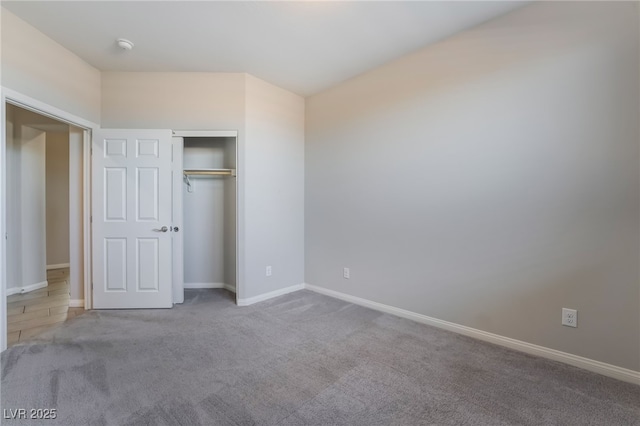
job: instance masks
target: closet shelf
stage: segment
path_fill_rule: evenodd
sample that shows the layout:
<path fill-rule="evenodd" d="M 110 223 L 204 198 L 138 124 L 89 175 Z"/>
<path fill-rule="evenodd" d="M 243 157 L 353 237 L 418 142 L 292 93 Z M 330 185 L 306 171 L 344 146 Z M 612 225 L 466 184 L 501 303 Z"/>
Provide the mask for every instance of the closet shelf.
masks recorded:
<path fill-rule="evenodd" d="M 223 175 L 236 176 L 236 169 L 184 169 L 183 172 L 184 176 L 209 176 Z"/>
<path fill-rule="evenodd" d="M 184 169 L 183 172 L 184 180 L 187 186 L 188 192 L 193 192 L 192 184 L 189 178 L 191 175 L 192 177 L 199 176 L 203 177 L 212 176 L 236 176 L 236 169 Z"/>

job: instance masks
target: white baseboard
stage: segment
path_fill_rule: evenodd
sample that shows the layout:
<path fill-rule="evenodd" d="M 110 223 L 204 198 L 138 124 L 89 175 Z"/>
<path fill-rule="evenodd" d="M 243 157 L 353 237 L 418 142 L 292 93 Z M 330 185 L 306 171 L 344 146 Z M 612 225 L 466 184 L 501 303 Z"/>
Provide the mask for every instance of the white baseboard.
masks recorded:
<path fill-rule="evenodd" d="M 343 293 L 309 284 L 304 284 L 304 288 L 321 294 L 339 299 L 362 306 L 447 330 L 519 351 L 557 361 L 627 382 L 640 385 L 640 372 L 624 368 L 549 348 L 502 336 L 450 322 L 430 317 L 410 311 L 372 301 Z"/>
<path fill-rule="evenodd" d="M 59 269 L 66 268 L 70 268 L 70 263 L 64 263 L 62 264 L 57 264 L 47 265 L 46 268 L 48 270 Z"/>
<path fill-rule="evenodd" d="M 263 294 L 249 298 L 241 299 L 237 299 L 237 306 L 247 306 L 289 293 L 301 290 L 305 288 L 305 284 L 299 284 L 288 287 Z"/>
<path fill-rule="evenodd" d="M 225 288 L 226 283 L 186 283 L 185 281 L 184 285 L 184 289 L 210 289 Z"/>
<path fill-rule="evenodd" d="M 223 283 L 184 283 L 184 289 L 225 289 L 234 293 L 236 293 L 236 289 L 234 285 Z"/>
<path fill-rule="evenodd" d="M 48 282 L 47 280 L 34 284 L 22 287 L 19 287 L 7 288 L 6 294 L 8 296 L 16 294 L 21 294 L 26 293 L 40 289 L 48 286 Z"/>
<path fill-rule="evenodd" d="M 72 308 L 80 307 L 84 308 L 84 299 L 70 299 L 69 302 L 69 307 L 74 307 Z"/>

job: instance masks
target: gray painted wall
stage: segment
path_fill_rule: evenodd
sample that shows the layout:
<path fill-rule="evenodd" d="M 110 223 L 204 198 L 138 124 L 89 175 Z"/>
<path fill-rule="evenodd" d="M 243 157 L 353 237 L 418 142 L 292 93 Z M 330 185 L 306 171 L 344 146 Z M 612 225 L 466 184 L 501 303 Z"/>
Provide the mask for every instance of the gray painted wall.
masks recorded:
<path fill-rule="evenodd" d="M 639 208 L 638 5 L 633 3 L 549 2 L 534 4 L 407 56 L 306 100 L 305 222 L 306 282 L 455 323 L 640 371 Z M 579 328 L 562 327 L 560 323 L 562 307 L 578 309 Z M 342 267 L 351 267 L 351 279 L 342 279 Z"/>
<path fill-rule="evenodd" d="M 15 229 L 20 228 L 20 246 L 21 250 L 19 259 L 14 259 L 21 263 L 20 287 L 26 287 L 46 283 L 46 212 L 45 205 L 46 197 L 45 168 L 46 132 L 22 125 L 16 134 L 16 140 L 19 144 L 20 155 L 20 169 L 17 175 L 20 181 L 19 193 L 16 202 L 20 202 L 20 213 L 12 227 L 8 224 L 8 229 Z"/>
<path fill-rule="evenodd" d="M 304 277 L 304 98 L 247 74 L 246 134 L 247 140 L 245 170 L 247 193 L 245 200 L 246 234 L 245 251 L 247 266 L 247 281 L 251 283 L 251 291 L 240 297 L 247 298 L 303 283 Z M 272 266 L 272 276 L 267 277 L 265 273 L 266 266 Z"/>

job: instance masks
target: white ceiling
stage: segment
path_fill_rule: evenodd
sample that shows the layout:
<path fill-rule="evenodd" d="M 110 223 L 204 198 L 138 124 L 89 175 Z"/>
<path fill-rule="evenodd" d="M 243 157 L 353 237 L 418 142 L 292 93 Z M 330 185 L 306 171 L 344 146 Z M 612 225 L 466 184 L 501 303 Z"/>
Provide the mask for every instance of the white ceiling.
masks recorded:
<path fill-rule="evenodd" d="M 302 95 L 313 94 L 439 40 L 522 6 L 526 2 L 450 1 L 404 1 L 370 2 L 301 1 L 293 2 L 259 1 L 255 2 L 235 1 L 222 2 L 214 1 L 6 1 L 2 0 L 3 6 L 101 71 L 170 71 L 245 72 Z M 128 53 L 116 47 L 115 40 L 120 37 L 130 39 L 136 46 Z"/>

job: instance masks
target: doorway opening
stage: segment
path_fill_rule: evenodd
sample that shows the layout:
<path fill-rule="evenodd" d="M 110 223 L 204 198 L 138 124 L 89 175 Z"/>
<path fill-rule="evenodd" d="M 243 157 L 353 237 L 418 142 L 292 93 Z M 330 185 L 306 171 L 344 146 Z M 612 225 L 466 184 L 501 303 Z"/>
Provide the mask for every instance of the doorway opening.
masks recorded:
<path fill-rule="evenodd" d="M 1 338 L 2 348 L 31 339 L 72 317 L 85 311 L 85 292 L 88 255 L 85 251 L 86 228 L 88 224 L 85 205 L 86 157 L 85 143 L 89 136 L 89 130 L 27 105 L 2 97 L 3 109 L 2 120 L 4 124 L 2 155 L 2 227 L 5 243 L 1 265 L 2 305 L 6 306 L 2 315 Z"/>

